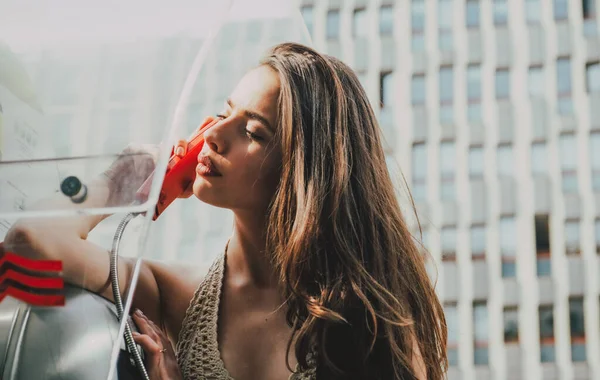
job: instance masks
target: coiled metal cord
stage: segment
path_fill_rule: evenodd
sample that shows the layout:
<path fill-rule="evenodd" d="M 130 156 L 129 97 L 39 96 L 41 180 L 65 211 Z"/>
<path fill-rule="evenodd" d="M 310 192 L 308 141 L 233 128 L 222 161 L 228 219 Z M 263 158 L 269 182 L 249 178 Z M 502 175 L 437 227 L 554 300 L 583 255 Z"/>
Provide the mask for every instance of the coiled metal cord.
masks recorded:
<path fill-rule="evenodd" d="M 113 295 L 117 311 L 119 322 L 123 321 L 123 315 L 124 313 L 118 278 L 118 252 L 120 243 L 126 226 L 137 214 L 129 213 L 122 219 L 117 228 L 113 241 L 110 260 L 110 275 L 112 286 Z M 149 377 L 140 354 L 134 341 L 131 329 L 131 327 L 126 320 L 124 335 L 128 350 L 133 355 L 135 363 L 139 370 L 144 380 L 149 380 Z"/>

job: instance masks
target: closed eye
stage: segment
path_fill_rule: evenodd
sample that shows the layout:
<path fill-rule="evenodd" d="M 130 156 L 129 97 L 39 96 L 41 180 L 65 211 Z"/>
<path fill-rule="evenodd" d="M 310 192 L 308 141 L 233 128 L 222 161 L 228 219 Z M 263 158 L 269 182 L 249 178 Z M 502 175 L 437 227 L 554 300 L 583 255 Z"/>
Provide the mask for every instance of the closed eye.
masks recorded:
<path fill-rule="evenodd" d="M 247 136 L 252 139 L 258 141 L 262 141 L 263 139 L 263 138 L 247 129 L 245 131 Z"/>

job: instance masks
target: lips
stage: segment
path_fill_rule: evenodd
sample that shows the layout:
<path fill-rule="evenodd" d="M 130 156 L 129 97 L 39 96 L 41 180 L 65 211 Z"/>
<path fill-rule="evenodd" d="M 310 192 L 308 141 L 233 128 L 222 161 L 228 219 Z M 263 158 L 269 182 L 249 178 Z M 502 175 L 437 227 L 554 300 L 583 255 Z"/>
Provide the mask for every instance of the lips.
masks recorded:
<path fill-rule="evenodd" d="M 198 159 L 198 165 L 196 169 L 197 173 L 203 176 L 220 176 L 222 175 L 215 167 L 211 159 L 207 156 L 200 156 Z"/>

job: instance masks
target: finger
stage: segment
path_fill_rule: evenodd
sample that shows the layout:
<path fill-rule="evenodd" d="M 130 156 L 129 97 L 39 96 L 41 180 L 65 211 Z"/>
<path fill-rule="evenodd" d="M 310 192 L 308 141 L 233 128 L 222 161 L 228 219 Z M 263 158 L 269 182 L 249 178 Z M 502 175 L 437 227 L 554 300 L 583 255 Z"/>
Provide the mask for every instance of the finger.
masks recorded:
<path fill-rule="evenodd" d="M 160 344 L 161 340 L 155 328 L 151 325 L 149 320 L 138 310 L 134 313 L 133 318 L 138 328 L 141 333 L 147 335 L 156 342 Z"/>
<path fill-rule="evenodd" d="M 198 129 L 201 129 L 213 121 L 215 118 L 211 116 L 207 116 L 200 125 Z"/>
<path fill-rule="evenodd" d="M 178 141 L 175 145 L 174 150 L 174 154 L 179 157 L 184 157 L 187 152 L 188 143 L 187 140 L 178 140 Z"/>
<path fill-rule="evenodd" d="M 171 347 L 171 343 L 167 336 L 159 326 L 151 320 L 147 320 L 152 327 L 160 340 L 161 346 L 163 350 L 169 347 Z"/>
<path fill-rule="evenodd" d="M 191 180 L 191 181 L 183 186 L 184 190 L 178 197 L 179 198 L 189 198 L 192 194 L 193 196 L 193 188 L 194 180 Z"/>
<path fill-rule="evenodd" d="M 161 354 L 161 346 L 154 340 L 149 336 L 145 334 L 141 334 L 133 331 L 133 338 L 136 343 L 140 345 L 146 354 L 151 355 Z"/>

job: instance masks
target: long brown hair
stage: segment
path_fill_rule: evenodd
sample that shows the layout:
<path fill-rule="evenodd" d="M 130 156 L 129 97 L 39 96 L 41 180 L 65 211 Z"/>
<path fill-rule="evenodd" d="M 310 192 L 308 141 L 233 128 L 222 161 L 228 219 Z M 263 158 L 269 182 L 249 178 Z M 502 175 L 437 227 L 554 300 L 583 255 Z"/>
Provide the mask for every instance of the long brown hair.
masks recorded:
<path fill-rule="evenodd" d="M 319 379 L 416 379 L 412 363 L 413 338 L 417 343 L 430 379 L 442 379 L 447 368 L 446 345 L 446 327 L 444 313 L 426 272 L 423 254 L 416 245 L 403 217 L 386 164 L 380 129 L 366 94 L 352 70 L 339 60 L 298 44 L 286 43 L 275 46 L 261 63 L 278 72 L 280 82 L 278 135 L 283 155 L 281 182 L 271 205 L 267 233 L 267 251 L 271 253 L 287 298 L 288 320 L 294 331 L 288 350 L 293 346 L 301 368 L 307 367 L 306 356 L 316 349 Z"/>

